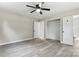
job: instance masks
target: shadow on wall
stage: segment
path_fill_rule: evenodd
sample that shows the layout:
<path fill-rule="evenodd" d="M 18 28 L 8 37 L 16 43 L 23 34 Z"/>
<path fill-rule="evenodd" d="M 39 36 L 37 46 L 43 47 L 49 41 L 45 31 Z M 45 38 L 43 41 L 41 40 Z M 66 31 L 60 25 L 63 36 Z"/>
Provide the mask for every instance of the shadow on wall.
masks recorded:
<path fill-rule="evenodd" d="M 3 33 L 5 37 L 6 41 L 12 41 L 21 39 L 21 37 L 16 33 L 18 32 L 16 32 L 10 27 L 8 22 L 7 21 L 3 21 L 2 28 L 3 26 Z"/>

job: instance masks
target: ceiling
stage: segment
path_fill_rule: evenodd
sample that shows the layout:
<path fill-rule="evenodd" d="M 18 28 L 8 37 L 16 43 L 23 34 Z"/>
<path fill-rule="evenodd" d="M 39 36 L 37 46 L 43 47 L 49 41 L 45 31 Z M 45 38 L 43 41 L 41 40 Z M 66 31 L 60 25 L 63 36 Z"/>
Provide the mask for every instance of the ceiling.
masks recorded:
<path fill-rule="evenodd" d="M 78 9 L 79 7 L 79 2 L 45 2 L 42 7 L 48 8 L 52 9 L 49 11 L 42 11 L 43 13 L 43 15 L 40 15 L 40 14 L 36 12 L 32 13 L 29 12 L 35 9 L 24 6 L 26 5 L 33 5 L 33 6 L 37 4 L 38 3 L 40 2 L 0 2 L 0 9 L 8 10 L 8 11 L 22 15 L 32 18 L 37 19 L 46 19 L 52 17 L 54 16 L 52 15 L 56 15 L 55 14 L 67 11 L 75 9 Z"/>

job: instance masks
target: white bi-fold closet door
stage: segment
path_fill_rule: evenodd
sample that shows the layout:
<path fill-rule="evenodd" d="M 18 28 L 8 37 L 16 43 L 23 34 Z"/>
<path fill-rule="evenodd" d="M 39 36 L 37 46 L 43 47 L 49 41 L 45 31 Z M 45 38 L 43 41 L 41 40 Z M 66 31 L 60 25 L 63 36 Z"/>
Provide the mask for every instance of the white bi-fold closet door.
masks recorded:
<path fill-rule="evenodd" d="M 69 17 L 63 17 L 63 37 L 62 35 L 63 39 L 62 43 L 70 45 L 73 45 L 73 40 L 74 42 L 73 37 L 73 17 L 71 16 L 67 16 Z"/>
<path fill-rule="evenodd" d="M 46 35 L 47 33 L 46 38 L 54 40 L 59 40 L 60 38 L 60 19 L 53 19 L 55 20 L 51 20 L 47 21 L 47 32 Z"/>
<path fill-rule="evenodd" d="M 34 38 L 39 38 L 44 39 L 44 21 L 34 21 Z"/>

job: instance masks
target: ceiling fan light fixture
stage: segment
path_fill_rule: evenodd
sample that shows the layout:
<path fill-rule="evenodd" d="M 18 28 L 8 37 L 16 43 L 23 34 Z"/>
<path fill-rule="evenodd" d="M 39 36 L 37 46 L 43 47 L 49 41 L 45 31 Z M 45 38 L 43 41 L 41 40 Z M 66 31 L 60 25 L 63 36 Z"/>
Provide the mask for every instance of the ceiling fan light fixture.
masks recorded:
<path fill-rule="evenodd" d="M 38 12 L 40 12 L 40 9 L 35 10 Z"/>
<path fill-rule="evenodd" d="M 41 2 L 35 5 L 36 6 L 27 5 L 25 6 L 30 7 L 35 9 L 29 13 L 31 13 L 36 12 L 41 14 L 42 15 L 43 14 L 42 10 L 49 11 L 51 10 L 48 8 L 44 8 L 42 7 L 44 3 L 45 2 Z"/>

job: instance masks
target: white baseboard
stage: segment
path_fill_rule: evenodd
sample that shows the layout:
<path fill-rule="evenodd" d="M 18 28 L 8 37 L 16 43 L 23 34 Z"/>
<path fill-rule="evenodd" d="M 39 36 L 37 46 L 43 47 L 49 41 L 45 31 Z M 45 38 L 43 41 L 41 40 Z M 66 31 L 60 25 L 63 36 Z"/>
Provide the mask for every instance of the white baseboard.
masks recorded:
<path fill-rule="evenodd" d="M 28 39 L 19 40 L 10 42 L 2 43 L 0 45 L 4 45 L 14 43 L 24 41 L 28 40 L 32 40 L 34 38 L 26 38 Z"/>

